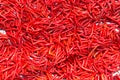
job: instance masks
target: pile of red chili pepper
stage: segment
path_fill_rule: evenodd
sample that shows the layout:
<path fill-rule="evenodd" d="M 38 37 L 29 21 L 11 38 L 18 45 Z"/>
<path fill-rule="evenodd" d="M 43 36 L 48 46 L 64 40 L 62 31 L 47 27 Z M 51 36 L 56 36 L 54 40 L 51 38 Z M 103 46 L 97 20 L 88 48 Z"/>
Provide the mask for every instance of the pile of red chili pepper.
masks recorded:
<path fill-rule="evenodd" d="M 0 80 L 120 80 L 120 0 L 0 0 Z"/>

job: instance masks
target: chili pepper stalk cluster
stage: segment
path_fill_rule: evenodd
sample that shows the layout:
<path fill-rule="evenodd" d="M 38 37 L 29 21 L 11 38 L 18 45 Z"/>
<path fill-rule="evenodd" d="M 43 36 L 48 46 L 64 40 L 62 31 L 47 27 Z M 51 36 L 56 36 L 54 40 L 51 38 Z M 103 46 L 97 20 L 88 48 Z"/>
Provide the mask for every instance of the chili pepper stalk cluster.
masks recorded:
<path fill-rule="evenodd" d="M 119 80 L 120 78 L 120 30 L 120 0 L 0 0 L 0 80 Z"/>

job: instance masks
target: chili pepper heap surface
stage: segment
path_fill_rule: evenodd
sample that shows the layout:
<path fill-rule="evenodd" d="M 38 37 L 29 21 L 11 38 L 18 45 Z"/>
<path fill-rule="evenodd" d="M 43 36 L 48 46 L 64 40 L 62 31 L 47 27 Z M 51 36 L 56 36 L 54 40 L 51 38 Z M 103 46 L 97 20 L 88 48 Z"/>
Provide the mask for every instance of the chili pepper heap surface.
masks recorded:
<path fill-rule="evenodd" d="M 120 0 L 0 0 L 0 80 L 120 80 Z"/>

